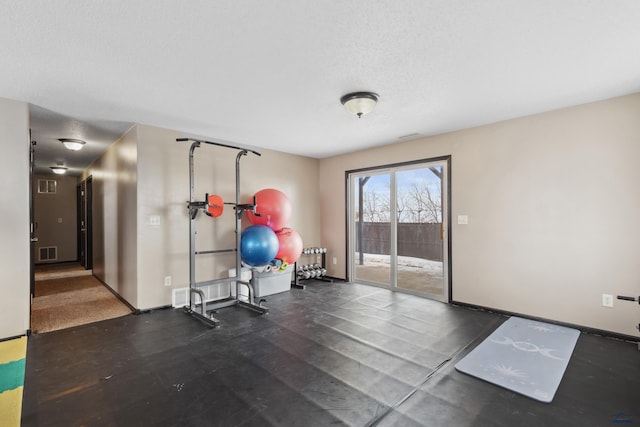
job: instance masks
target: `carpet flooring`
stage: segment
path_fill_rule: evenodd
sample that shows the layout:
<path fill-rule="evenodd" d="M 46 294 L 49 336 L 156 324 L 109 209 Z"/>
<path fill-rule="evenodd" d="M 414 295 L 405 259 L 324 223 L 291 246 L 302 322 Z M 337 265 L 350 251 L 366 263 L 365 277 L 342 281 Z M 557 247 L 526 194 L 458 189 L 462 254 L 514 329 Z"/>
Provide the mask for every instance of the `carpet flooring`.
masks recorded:
<path fill-rule="evenodd" d="M 127 315 L 131 313 L 130 308 L 123 303 L 108 289 L 98 280 L 94 276 L 86 275 L 81 275 L 47 280 L 40 280 L 36 281 L 34 298 L 32 304 L 31 326 L 33 331 L 37 333 L 49 332 Z"/>
<path fill-rule="evenodd" d="M 37 281 L 80 276 L 92 276 L 92 270 L 88 270 L 83 267 L 77 262 L 62 262 L 64 263 L 40 264 L 35 266 L 34 278 Z"/>

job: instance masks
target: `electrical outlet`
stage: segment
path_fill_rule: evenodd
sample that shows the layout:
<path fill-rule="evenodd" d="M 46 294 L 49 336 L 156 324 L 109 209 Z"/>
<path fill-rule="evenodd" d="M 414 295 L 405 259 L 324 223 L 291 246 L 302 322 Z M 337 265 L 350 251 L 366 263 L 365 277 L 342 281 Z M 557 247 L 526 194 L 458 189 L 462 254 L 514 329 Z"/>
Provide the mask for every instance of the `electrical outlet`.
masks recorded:
<path fill-rule="evenodd" d="M 612 301 L 614 300 L 612 295 L 608 294 L 602 294 L 602 306 L 605 307 L 613 307 L 614 302 Z"/>
<path fill-rule="evenodd" d="M 337 257 L 333 257 L 332 260 L 333 265 L 337 265 Z"/>
<path fill-rule="evenodd" d="M 171 276 L 165 276 L 164 280 L 164 284 L 167 288 L 168 287 L 172 286 L 172 280 Z"/>

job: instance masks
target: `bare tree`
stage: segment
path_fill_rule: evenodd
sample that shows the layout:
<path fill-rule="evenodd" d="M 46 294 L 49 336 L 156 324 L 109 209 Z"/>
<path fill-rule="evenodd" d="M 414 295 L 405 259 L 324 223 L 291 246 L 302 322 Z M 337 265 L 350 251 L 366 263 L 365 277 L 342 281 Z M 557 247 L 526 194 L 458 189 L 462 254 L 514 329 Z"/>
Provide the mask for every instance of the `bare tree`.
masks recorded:
<path fill-rule="evenodd" d="M 409 202 L 408 202 L 405 192 L 397 193 L 396 207 L 397 211 L 397 222 L 412 222 L 411 218 L 411 214 L 412 210 Z"/>
<path fill-rule="evenodd" d="M 414 183 L 407 189 L 398 189 L 396 196 L 396 212 L 398 222 L 429 223 L 438 223 L 442 222 L 441 188 L 437 183 L 426 181 Z M 373 222 L 378 223 L 385 222 L 389 222 L 391 217 L 390 191 L 379 191 L 371 189 L 362 193 L 363 215 L 363 222 Z M 386 183 L 388 188 L 391 183 Z"/>
<path fill-rule="evenodd" d="M 383 196 L 379 193 L 375 191 L 366 191 L 363 196 L 363 217 L 364 222 L 389 222 L 388 209 L 388 199 L 386 202 Z"/>
<path fill-rule="evenodd" d="M 397 189 L 397 202 L 399 206 L 402 205 L 402 216 L 398 216 L 398 222 L 427 223 L 439 223 L 442 221 L 441 190 L 441 183 L 442 179 L 441 168 L 437 167 L 431 167 L 427 170 L 414 171 L 414 179 L 410 181 L 410 187 L 402 186 Z M 427 177 L 423 173 L 435 175 L 438 179 L 434 180 Z"/>
<path fill-rule="evenodd" d="M 436 186 L 430 185 L 427 182 L 413 183 L 411 187 L 403 196 L 407 199 L 406 203 L 409 207 L 408 218 L 411 220 L 407 222 L 426 223 L 438 223 L 442 221 L 442 210 L 440 189 Z"/>

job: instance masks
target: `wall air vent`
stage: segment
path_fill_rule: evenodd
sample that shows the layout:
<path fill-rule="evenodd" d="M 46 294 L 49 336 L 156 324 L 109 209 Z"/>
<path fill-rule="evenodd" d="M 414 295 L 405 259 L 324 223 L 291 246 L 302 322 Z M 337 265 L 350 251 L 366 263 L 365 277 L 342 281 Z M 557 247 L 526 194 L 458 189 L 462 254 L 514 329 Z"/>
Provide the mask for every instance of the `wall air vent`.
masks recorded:
<path fill-rule="evenodd" d="M 39 179 L 38 182 L 38 193 L 42 194 L 55 193 L 56 193 L 57 185 L 57 181 L 53 180 Z"/>
<path fill-rule="evenodd" d="M 229 284 L 223 284 L 204 286 L 197 288 L 204 292 L 205 298 L 205 302 L 213 301 L 229 297 Z M 172 307 L 177 308 L 189 305 L 189 287 L 172 289 Z M 198 296 L 194 295 L 195 302 L 200 303 Z"/>
<path fill-rule="evenodd" d="M 56 245 L 51 247 L 40 247 L 39 250 L 39 261 L 56 261 L 57 259 L 57 249 Z"/>

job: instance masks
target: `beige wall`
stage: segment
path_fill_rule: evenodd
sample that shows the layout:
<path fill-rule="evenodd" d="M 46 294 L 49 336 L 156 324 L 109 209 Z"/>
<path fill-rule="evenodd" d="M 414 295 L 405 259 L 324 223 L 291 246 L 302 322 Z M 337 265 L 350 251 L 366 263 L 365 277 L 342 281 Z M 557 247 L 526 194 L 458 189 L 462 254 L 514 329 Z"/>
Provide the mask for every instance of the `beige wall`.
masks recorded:
<path fill-rule="evenodd" d="M 63 262 L 74 261 L 78 259 L 77 242 L 77 177 L 72 176 L 47 174 L 49 175 L 35 175 L 33 181 L 34 219 L 37 226 L 35 234 L 39 240 L 36 246 L 36 263 L 40 263 L 39 254 L 39 248 L 57 246 L 57 260 L 50 262 Z M 38 193 L 38 180 L 53 180 L 57 181 L 55 193 Z"/>
<path fill-rule="evenodd" d="M 0 181 L 0 260 L 0 331 L 0 339 L 22 335 L 29 329 L 30 277 L 30 260 L 29 189 L 29 126 L 28 105 L 22 102 L 12 101 L 0 98 L 0 149 L 3 153 L 0 157 L 0 168 L 3 172 Z"/>
<path fill-rule="evenodd" d="M 640 192 L 637 188 L 640 178 L 640 93 L 618 98 L 422 139 L 320 160 L 320 199 L 323 243 L 339 263 L 328 270 L 331 275 L 345 278 L 345 171 L 354 169 L 445 155 L 452 155 L 452 298 L 456 301 L 637 336 L 638 304 L 615 300 L 614 308 L 601 307 L 601 293 L 638 296 L 640 271 L 638 256 L 640 252 Z M 469 215 L 469 225 L 456 225 L 456 215 Z"/>
<path fill-rule="evenodd" d="M 331 275 L 345 277 L 345 213 L 344 174 L 346 170 L 446 155 L 452 155 L 452 216 L 469 215 L 469 225 L 452 225 L 453 300 L 636 336 L 637 304 L 615 300 L 614 309 L 600 307 L 601 293 L 638 295 L 640 239 L 640 194 L 636 187 L 640 179 L 640 93 L 604 101 L 346 155 L 317 160 L 265 150 L 260 158 L 250 156 L 242 160 L 242 186 L 244 198 L 265 187 L 276 187 L 289 195 L 295 211 L 289 225 L 300 232 L 307 246 L 325 245 L 339 263 L 329 266 Z M 172 275 L 174 288 L 188 285 L 188 221 L 185 203 L 188 197 L 188 145 L 175 143 L 176 132 L 138 125 L 111 148 L 86 172 L 94 177 L 94 273 L 140 309 L 170 304 L 170 290 L 164 288 L 164 275 Z M 0 292 L 13 297 L 0 299 L 0 338 L 22 334 L 29 328 L 28 107 L 25 103 L 0 99 L 0 136 L 2 169 L 9 171 L 0 182 L 2 240 L 0 244 Z M 196 193 L 214 192 L 231 201 L 234 155 L 210 146 L 198 151 Z M 222 217 L 202 223 L 202 250 L 232 242 L 233 216 L 228 209 Z M 218 275 L 234 262 L 203 262 L 199 280 Z M 162 217 L 160 227 L 147 224 L 150 214 Z"/>
<path fill-rule="evenodd" d="M 184 136 L 179 132 L 138 124 L 138 260 L 139 308 L 150 308 L 171 304 L 171 288 L 189 287 L 189 217 L 186 203 L 189 198 L 189 142 L 178 143 L 175 139 Z M 307 245 L 320 245 L 320 221 L 318 199 L 318 160 L 269 150 L 260 150 L 261 156 L 250 154 L 240 159 L 240 186 L 242 203 L 249 202 L 253 194 L 263 188 L 275 188 L 287 194 L 293 205 L 293 214 L 288 226 L 298 231 Z M 220 195 L 225 202 L 235 202 L 235 165 L 237 150 L 203 144 L 195 150 L 194 163 L 195 174 L 194 185 L 197 200 L 204 200 L 205 193 Z M 200 213 L 196 220 L 197 235 L 196 250 L 226 249 L 235 247 L 235 215 L 231 206 L 226 206 L 221 217 L 211 218 Z M 235 268 L 235 255 L 230 254 L 198 255 L 196 266 L 196 281 L 202 281 L 227 277 L 229 268 Z M 166 275 L 172 278 L 172 287 L 163 286 Z M 160 225 L 153 221 L 151 217 L 159 217 Z M 243 227 L 249 224 L 244 218 Z"/>
<path fill-rule="evenodd" d="M 136 308 L 138 304 L 137 267 L 137 212 L 136 208 L 137 198 L 137 170 L 136 166 L 137 156 L 137 134 L 134 127 L 109 148 L 92 166 L 85 171 L 82 178 L 93 177 L 93 273 Z"/>
<path fill-rule="evenodd" d="M 175 131 L 137 124 L 86 172 L 94 176 L 94 272 L 136 308 L 143 310 L 171 304 L 171 290 L 189 286 L 189 220 L 186 202 L 189 197 L 188 155 L 190 143 L 177 143 L 176 138 L 184 136 Z M 289 196 L 293 206 L 293 214 L 288 226 L 298 231 L 307 245 L 320 245 L 320 217 L 318 199 L 318 160 L 264 149 L 261 156 L 247 155 L 241 159 L 241 202 L 247 203 L 253 194 L 263 188 L 277 188 Z M 204 200 L 204 193 L 219 194 L 227 203 L 235 200 L 235 160 L 237 151 L 208 145 L 195 149 L 195 191 L 197 200 Z M 235 216 L 232 208 L 227 205 L 222 216 L 214 219 L 201 214 L 197 219 L 197 250 L 205 250 L 233 248 L 235 244 Z M 228 269 L 235 267 L 234 255 L 201 255 L 197 259 L 197 281 L 227 277 Z M 171 277 L 172 287 L 164 286 L 167 275 Z"/>

